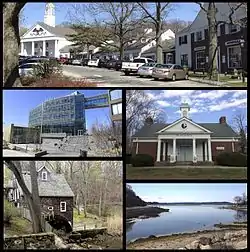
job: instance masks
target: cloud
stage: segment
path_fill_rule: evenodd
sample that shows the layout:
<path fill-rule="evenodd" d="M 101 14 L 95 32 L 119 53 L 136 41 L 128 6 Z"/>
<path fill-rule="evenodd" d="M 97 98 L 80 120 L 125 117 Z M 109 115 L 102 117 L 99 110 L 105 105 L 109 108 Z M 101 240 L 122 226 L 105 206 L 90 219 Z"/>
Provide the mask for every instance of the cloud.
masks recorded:
<path fill-rule="evenodd" d="M 203 111 L 196 109 L 198 108 L 191 108 L 189 112 L 190 114 L 195 113 L 200 113 Z M 179 110 L 178 110 L 173 113 L 180 114 L 181 114 L 181 111 Z"/>
<path fill-rule="evenodd" d="M 234 100 L 233 102 L 223 101 L 219 104 L 215 105 L 213 105 L 209 106 L 209 110 L 212 111 L 218 111 L 229 108 L 241 107 L 241 108 L 246 106 L 247 102 L 247 98 L 243 98 L 243 99 Z"/>
<path fill-rule="evenodd" d="M 157 101 L 158 104 L 163 107 L 167 107 L 171 105 L 171 104 L 163 100 L 161 100 Z"/>

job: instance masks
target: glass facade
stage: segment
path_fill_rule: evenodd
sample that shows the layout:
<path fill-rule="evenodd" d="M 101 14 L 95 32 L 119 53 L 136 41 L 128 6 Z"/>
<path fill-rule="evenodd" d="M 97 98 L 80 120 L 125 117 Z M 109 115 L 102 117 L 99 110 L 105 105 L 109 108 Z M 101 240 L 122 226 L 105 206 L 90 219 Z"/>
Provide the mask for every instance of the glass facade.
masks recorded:
<path fill-rule="evenodd" d="M 84 101 L 84 95 L 80 93 L 73 93 L 71 95 L 54 99 L 52 100 L 46 101 L 41 105 L 30 111 L 29 120 L 29 127 L 37 127 L 42 128 L 42 133 L 66 133 L 70 135 L 77 135 L 78 130 L 83 130 L 81 131 L 86 132 L 85 110 Z"/>
<path fill-rule="evenodd" d="M 110 97 L 111 101 L 114 100 L 123 98 L 122 97 L 122 90 L 114 90 L 110 91 Z"/>

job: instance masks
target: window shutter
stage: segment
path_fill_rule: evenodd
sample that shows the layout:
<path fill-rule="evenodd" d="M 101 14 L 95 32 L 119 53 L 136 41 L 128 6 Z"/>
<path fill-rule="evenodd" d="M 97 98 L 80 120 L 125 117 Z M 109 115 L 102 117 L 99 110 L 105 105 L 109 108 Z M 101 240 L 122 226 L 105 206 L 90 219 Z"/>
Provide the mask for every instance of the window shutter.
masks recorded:
<path fill-rule="evenodd" d="M 195 31 L 194 36 L 194 42 L 198 41 L 197 40 L 197 33 Z"/>
<path fill-rule="evenodd" d="M 181 37 L 179 37 L 179 45 L 181 45 Z"/>
<path fill-rule="evenodd" d="M 217 28 L 217 36 L 219 37 L 221 34 L 221 25 L 218 25 Z"/>
<path fill-rule="evenodd" d="M 186 44 L 187 44 L 187 36 L 186 34 L 184 39 Z"/>
<path fill-rule="evenodd" d="M 194 33 L 191 33 L 191 42 L 194 42 Z"/>

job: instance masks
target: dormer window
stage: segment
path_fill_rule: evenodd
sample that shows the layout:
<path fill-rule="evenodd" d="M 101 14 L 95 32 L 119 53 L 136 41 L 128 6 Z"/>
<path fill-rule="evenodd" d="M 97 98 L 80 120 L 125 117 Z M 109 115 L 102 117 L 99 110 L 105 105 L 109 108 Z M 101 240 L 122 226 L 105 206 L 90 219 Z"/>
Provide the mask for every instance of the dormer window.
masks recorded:
<path fill-rule="evenodd" d="M 48 172 L 44 171 L 42 173 L 42 180 L 45 181 L 47 180 L 47 173 Z"/>

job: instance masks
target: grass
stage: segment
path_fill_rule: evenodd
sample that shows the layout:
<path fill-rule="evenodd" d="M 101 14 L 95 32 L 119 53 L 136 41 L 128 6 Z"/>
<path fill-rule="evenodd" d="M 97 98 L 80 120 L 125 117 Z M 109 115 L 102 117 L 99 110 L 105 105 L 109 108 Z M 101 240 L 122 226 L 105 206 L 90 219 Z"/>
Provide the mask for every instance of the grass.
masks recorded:
<path fill-rule="evenodd" d="M 123 225 L 122 208 L 119 212 L 117 211 L 112 214 L 106 218 L 107 228 L 108 233 L 112 234 L 121 235 L 122 235 L 123 229 Z"/>
<path fill-rule="evenodd" d="M 25 218 L 17 217 L 13 217 L 9 226 L 5 226 L 5 233 L 7 236 L 20 235 L 31 234 L 32 232 L 32 223 L 26 219 Z"/>
<path fill-rule="evenodd" d="M 82 224 L 80 223 L 86 224 L 90 224 L 97 223 L 101 221 L 98 216 L 88 213 L 87 212 L 87 217 L 85 217 L 84 213 L 85 212 L 81 211 L 79 216 L 78 213 L 77 209 L 74 208 L 73 213 L 73 220 L 74 224 Z"/>
<path fill-rule="evenodd" d="M 156 168 L 136 167 L 126 167 L 126 179 L 136 180 L 147 179 L 153 179 L 157 180 L 162 179 L 215 179 L 247 179 L 247 173 L 246 169 L 238 168 L 227 168 L 229 169 L 223 168 L 224 169 L 216 168 L 174 168 L 176 167 L 170 168 L 160 168 L 154 167 Z"/>

